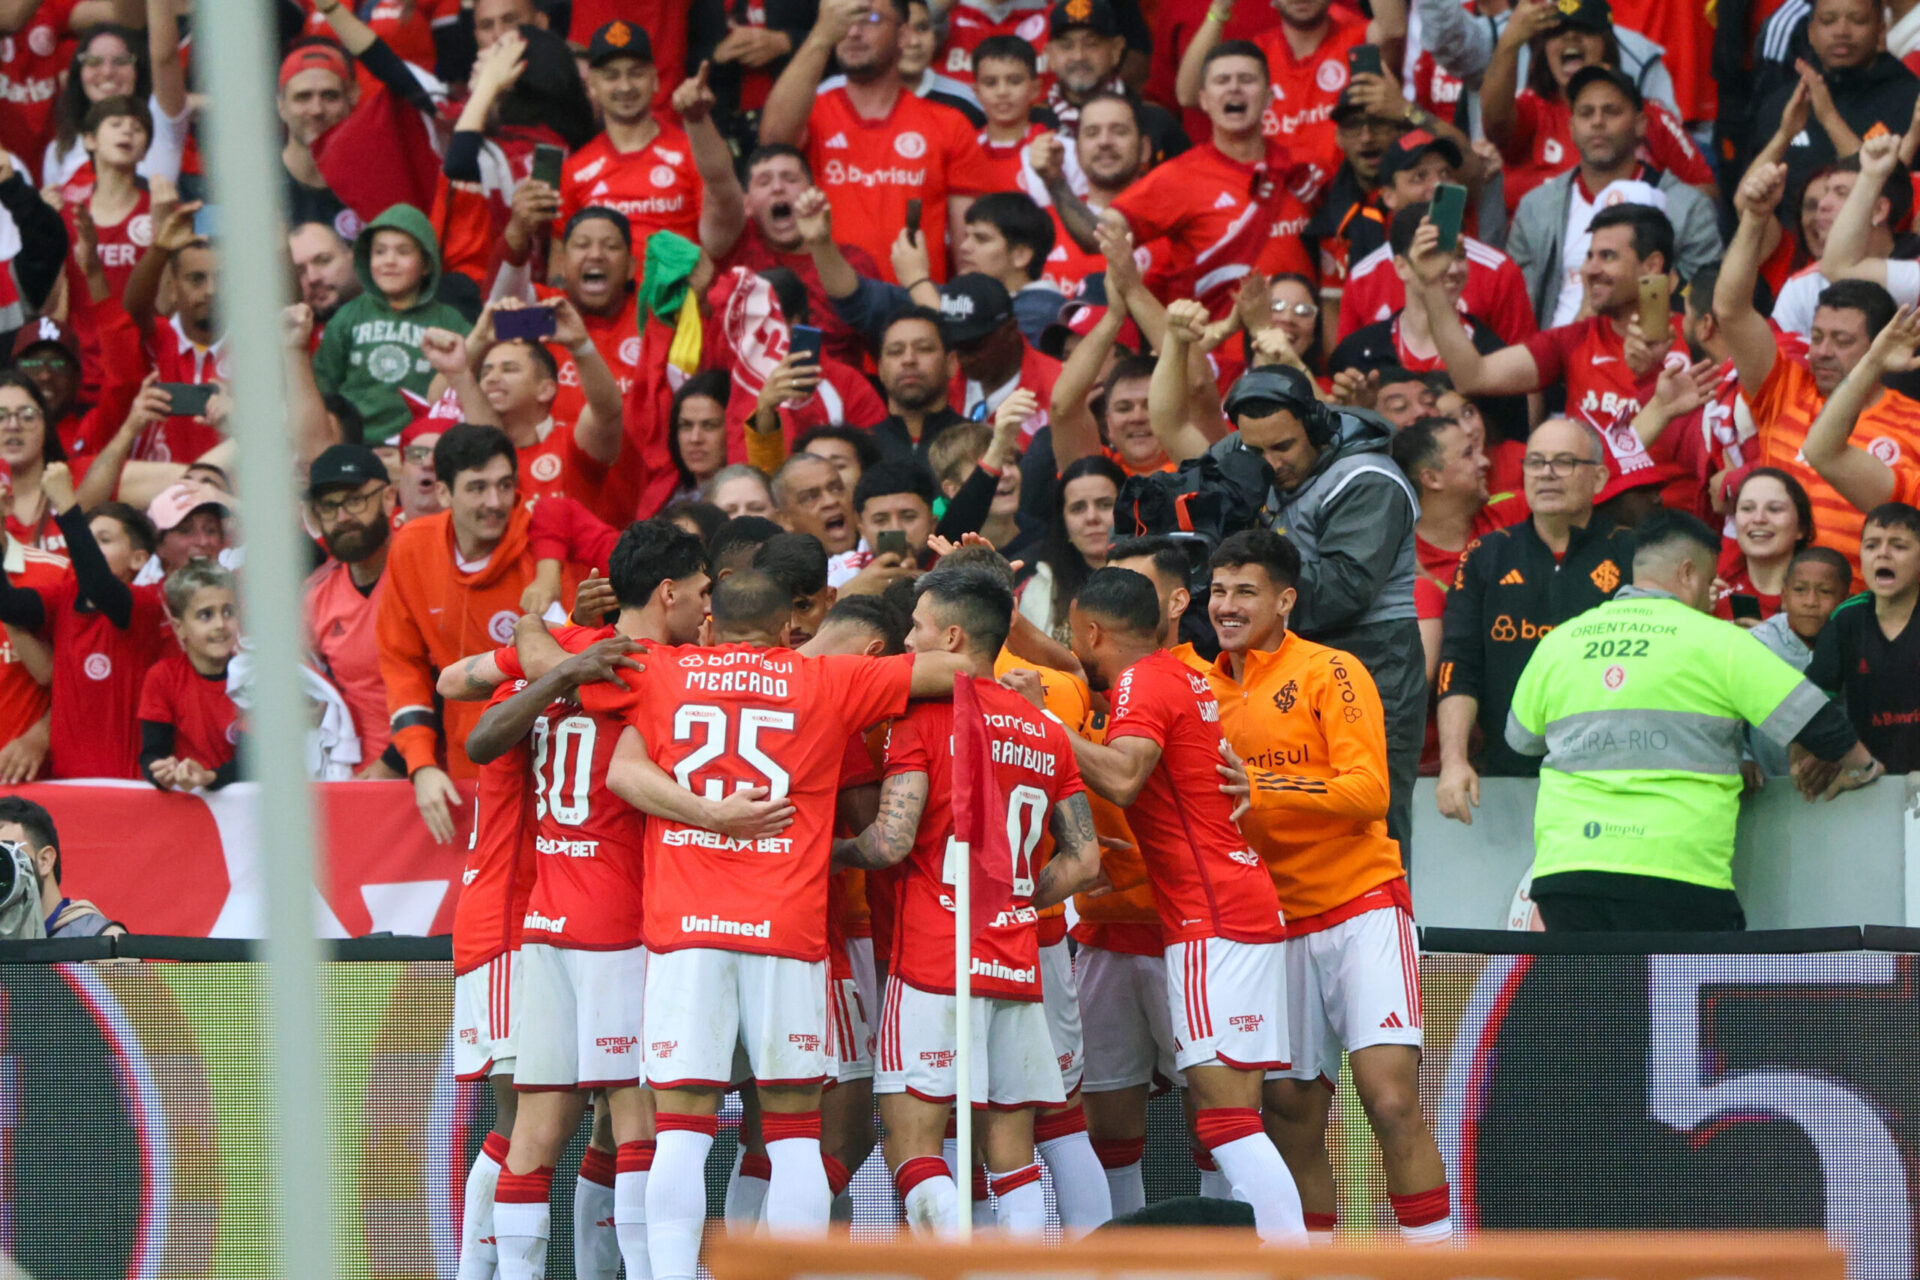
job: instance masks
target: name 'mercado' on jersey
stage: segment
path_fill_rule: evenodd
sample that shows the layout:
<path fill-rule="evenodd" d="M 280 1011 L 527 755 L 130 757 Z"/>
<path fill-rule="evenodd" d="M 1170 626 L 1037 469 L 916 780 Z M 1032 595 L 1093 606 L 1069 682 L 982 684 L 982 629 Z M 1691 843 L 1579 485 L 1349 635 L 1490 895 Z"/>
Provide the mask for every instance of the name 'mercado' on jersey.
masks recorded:
<path fill-rule="evenodd" d="M 789 797 L 795 808 L 793 824 L 775 836 L 746 842 L 656 817 L 646 824 L 646 938 L 652 952 L 701 947 L 818 961 L 826 956 L 827 885 L 836 802 L 847 737 L 906 710 L 914 662 L 910 655 L 876 659 L 847 655 L 814 658 L 787 650 L 734 645 L 715 648 L 651 646 L 646 669 L 631 680 L 638 694 L 626 717 L 645 739 L 651 759 L 688 789 L 716 800 L 741 787 L 767 787 L 771 798 Z"/>
<path fill-rule="evenodd" d="M 972 945 L 972 991 L 978 997 L 1040 1001 L 1038 912 L 1030 905 L 1035 886 L 1037 850 L 1058 801 L 1085 791 L 1066 732 L 1017 694 L 984 680 L 974 684 L 986 722 L 997 788 L 1006 798 L 1005 821 L 1012 861 L 1012 902 Z M 892 726 L 887 747 L 886 775 L 920 772 L 928 777 L 928 794 L 901 891 L 900 914 L 889 971 L 923 992 L 952 994 L 955 965 L 955 919 L 950 887 L 964 859 L 951 849 L 953 830 L 953 705 L 946 702 L 919 703 Z"/>
<path fill-rule="evenodd" d="M 1233 804 L 1220 789 L 1220 709 L 1208 679 L 1163 650 L 1130 665 L 1115 686 L 1106 739 L 1110 745 L 1129 737 L 1145 737 L 1160 747 L 1162 755 L 1126 816 L 1139 844 L 1167 944 L 1217 937 L 1244 944 L 1282 941 L 1286 935 L 1274 887 L 1259 855 L 1252 851 L 1232 817 Z"/>
<path fill-rule="evenodd" d="M 646 819 L 607 787 L 607 772 L 625 724 L 619 714 L 588 710 L 569 697 L 548 704 L 530 732 L 533 845 L 537 876 L 524 919 L 522 941 L 580 950 L 624 950 L 642 943 L 642 864 Z M 572 654 L 617 634 L 613 628 L 559 627 L 555 639 Z"/>

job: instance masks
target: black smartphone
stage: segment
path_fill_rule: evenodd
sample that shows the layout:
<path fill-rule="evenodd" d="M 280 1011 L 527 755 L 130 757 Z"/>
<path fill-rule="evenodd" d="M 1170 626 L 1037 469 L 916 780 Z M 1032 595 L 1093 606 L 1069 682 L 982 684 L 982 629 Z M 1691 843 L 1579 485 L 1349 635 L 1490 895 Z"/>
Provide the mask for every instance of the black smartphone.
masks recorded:
<path fill-rule="evenodd" d="M 1364 74 L 1383 75 L 1383 63 L 1379 46 L 1372 44 L 1359 44 L 1348 49 L 1348 68 L 1350 76 Z"/>
<path fill-rule="evenodd" d="M 514 310 L 496 311 L 493 316 L 493 327 L 496 338 L 500 340 L 544 341 L 554 334 L 556 327 L 555 311 L 545 306 L 530 306 Z"/>
<path fill-rule="evenodd" d="M 562 168 L 566 154 L 563 148 L 547 144 L 535 146 L 530 177 L 542 182 L 557 191 L 561 184 Z"/>
<path fill-rule="evenodd" d="M 1758 622 L 1762 620 L 1761 604 L 1758 596 L 1733 592 L 1729 597 L 1731 618 L 1736 622 L 1745 621 Z"/>
<path fill-rule="evenodd" d="M 205 414 L 210 397 L 219 389 L 211 384 L 171 383 L 157 383 L 157 388 L 169 395 L 172 414 L 176 416 L 199 416 Z"/>
<path fill-rule="evenodd" d="M 1430 206 L 1429 217 L 1439 232 L 1439 248 L 1450 253 L 1457 245 L 1462 226 L 1467 192 L 1465 187 L 1453 184 L 1440 184 L 1436 189 Z"/>
<path fill-rule="evenodd" d="M 824 339 L 823 331 L 817 327 L 801 324 L 792 324 L 790 328 L 790 352 L 802 355 L 806 362 L 818 366 L 821 362 Z"/>
<path fill-rule="evenodd" d="M 906 215 L 906 231 L 917 240 L 921 232 L 922 218 L 922 200 L 916 197 L 908 199 Z"/>
<path fill-rule="evenodd" d="M 905 532 L 900 530 L 883 530 L 877 534 L 875 542 L 875 555 L 896 554 L 906 558 L 909 553 Z"/>

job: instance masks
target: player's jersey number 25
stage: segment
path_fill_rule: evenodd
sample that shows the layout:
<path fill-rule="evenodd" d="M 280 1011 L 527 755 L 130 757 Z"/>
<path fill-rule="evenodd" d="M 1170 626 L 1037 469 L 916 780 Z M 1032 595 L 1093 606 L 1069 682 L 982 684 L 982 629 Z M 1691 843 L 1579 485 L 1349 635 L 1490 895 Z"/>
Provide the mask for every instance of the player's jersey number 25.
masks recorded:
<path fill-rule="evenodd" d="M 737 775 L 749 771 L 757 773 L 769 790 L 769 799 L 778 800 L 789 795 L 791 780 L 789 773 L 763 750 L 762 735 L 791 734 L 797 721 L 794 712 L 761 708 L 732 709 L 703 704 L 685 704 L 675 710 L 673 732 L 675 742 L 698 742 L 694 750 L 676 763 L 672 771 L 680 785 L 713 801 L 724 799 L 724 783 L 721 777 L 708 777 L 696 788 L 694 775 L 727 756 L 721 772 L 735 775 L 737 790 L 757 784 Z"/>

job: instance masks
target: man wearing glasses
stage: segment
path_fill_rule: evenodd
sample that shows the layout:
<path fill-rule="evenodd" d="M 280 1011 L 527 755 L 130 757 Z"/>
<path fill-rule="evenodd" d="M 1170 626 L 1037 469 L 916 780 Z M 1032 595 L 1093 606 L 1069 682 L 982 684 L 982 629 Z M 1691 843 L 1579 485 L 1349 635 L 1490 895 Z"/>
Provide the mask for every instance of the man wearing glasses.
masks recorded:
<path fill-rule="evenodd" d="M 1550 418 L 1532 431 L 1523 462 L 1523 483 L 1531 518 L 1489 533 L 1466 548 L 1447 598 L 1437 688 L 1441 769 L 1436 796 L 1440 813 L 1470 825 L 1479 799 L 1479 776 L 1537 776 L 1539 760 L 1509 748 L 1504 734 L 1515 687 L 1538 642 L 1556 626 L 1605 601 L 1632 579 L 1633 535 L 1594 509 L 1595 498 L 1608 481 L 1604 444 L 1593 429 L 1565 418 Z M 1476 722 L 1483 738 L 1477 766 L 1468 748 Z"/>
<path fill-rule="evenodd" d="M 361 779 L 406 777 L 405 765 L 392 745 L 385 686 L 380 671 L 376 621 L 397 495 L 378 456 L 364 445 L 343 443 L 331 446 L 314 461 L 309 471 L 309 516 L 330 556 L 306 583 L 307 646 L 318 666 L 341 694 L 352 715 L 361 746 Z"/>

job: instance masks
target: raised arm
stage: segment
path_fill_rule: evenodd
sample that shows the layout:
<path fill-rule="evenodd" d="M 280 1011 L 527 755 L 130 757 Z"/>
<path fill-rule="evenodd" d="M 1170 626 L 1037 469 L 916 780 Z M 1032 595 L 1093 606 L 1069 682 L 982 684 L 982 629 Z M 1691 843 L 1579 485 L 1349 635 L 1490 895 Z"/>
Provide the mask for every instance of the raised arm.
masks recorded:
<path fill-rule="evenodd" d="M 67 551 L 82 595 L 119 630 L 125 631 L 131 626 L 134 603 L 132 589 L 113 573 L 92 533 L 87 515 L 76 503 L 71 476 L 65 463 L 51 463 L 44 468 L 42 479 L 43 492 L 67 541 Z"/>
<path fill-rule="evenodd" d="M 179 26 L 171 0 L 146 0 L 147 34 L 152 94 L 159 111 L 171 120 L 182 116 L 188 105 L 187 77 L 180 51 Z"/>
<path fill-rule="evenodd" d="M 1207 309 L 1194 299 L 1178 299 L 1167 307 L 1167 331 L 1149 383 L 1149 417 L 1157 439 L 1175 462 L 1184 462 L 1205 453 L 1209 446 L 1208 435 L 1192 420 L 1193 401 L 1189 389 L 1188 362 L 1190 349 L 1202 340 L 1207 322 Z"/>
<path fill-rule="evenodd" d="M 1505 154 L 1518 141 L 1519 56 L 1532 38 L 1561 17 L 1555 5 L 1537 0 L 1523 0 L 1512 11 L 1495 44 L 1486 68 L 1480 94 L 1484 134 Z"/>
<path fill-rule="evenodd" d="M 1886 259 L 1867 257 L 1874 211 L 1897 162 L 1898 139 L 1890 133 L 1864 141 L 1859 152 L 1860 172 L 1828 232 L 1819 270 L 1829 281 L 1851 278 L 1865 279 L 1886 286 Z"/>
<path fill-rule="evenodd" d="M 921 770 L 888 775 L 880 785 L 878 811 L 872 822 L 855 837 L 834 841 L 834 863 L 878 871 L 895 866 L 911 854 L 929 793 L 929 775 Z"/>
<path fill-rule="evenodd" d="M 1056 467 L 1060 472 L 1081 458 L 1100 454 L 1102 450 L 1098 424 L 1088 404 L 1089 395 L 1097 384 L 1102 366 L 1113 347 L 1127 314 L 1124 304 L 1110 306 L 1063 364 L 1052 390 L 1049 413 Z M 1028 392 L 1016 391 L 1001 408 L 1003 413 L 1017 396 L 1028 396 L 1022 407 L 1028 417 L 1037 408 Z"/>
<path fill-rule="evenodd" d="M 835 46 L 846 36 L 855 21 L 865 20 L 871 8 L 871 0 L 822 0 L 814 26 L 791 58 L 770 91 L 762 110 L 759 138 L 761 143 L 785 143 L 798 145 L 804 137 L 819 83 L 832 57 Z"/>
<path fill-rule="evenodd" d="M 830 300 L 849 298 L 861 288 L 861 277 L 832 238 L 832 209 L 828 197 L 816 187 L 809 187 L 798 195 L 794 202 L 795 223 L 805 247 L 812 258 L 824 291 Z"/>
<path fill-rule="evenodd" d="M 1418 287 L 1442 366 L 1451 374 L 1455 387 L 1464 395 L 1525 395 L 1541 389 L 1540 370 L 1532 354 L 1525 345 L 1513 345 L 1483 356 L 1474 346 L 1453 304 L 1446 298 L 1441 282 L 1452 261 L 1451 255 L 1438 247 L 1438 231 L 1429 220 L 1423 219 L 1408 252 L 1415 278 L 1409 285 L 1409 292 Z"/>
<path fill-rule="evenodd" d="M 602 681 L 620 683 L 620 669 L 645 669 L 628 655 L 638 647 L 626 636 L 613 636 L 572 655 L 499 705 L 488 708 L 468 736 L 466 747 L 470 759 L 480 766 L 500 757 L 528 735 L 544 710 L 554 701 L 569 696 L 583 684 Z"/>
<path fill-rule="evenodd" d="M 693 159 L 704 185 L 699 228 L 700 245 L 716 260 L 724 257 L 737 241 L 745 225 L 744 194 L 733 167 L 731 150 L 710 116 L 717 99 L 707 83 L 710 63 L 702 60 L 696 75 L 681 82 L 672 95 L 672 106 L 688 136 Z"/>
<path fill-rule="evenodd" d="M 1801 446 L 1805 461 L 1852 505 L 1864 512 L 1892 499 L 1896 488 L 1896 475 L 1884 461 L 1848 441 L 1860 414 L 1882 394 L 1881 378 L 1891 373 L 1906 373 L 1920 367 L 1920 312 L 1910 305 L 1901 307 L 1892 320 L 1879 332 L 1870 348 L 1827 399 Z"/>
<path fill-rule="evenodd" d="M 1134 803 L 1163 754 L 1160 746 L 1147 737 L 1129 736 L 1107 743 L 1094 743 L 1074 733 L 1070 733 L 1077 764 L 1088 787 L 1109 801 L 1123 808 Z"/>
<path fill-rule="evenodd" d="M 572 303 L 563 293 L 549 302 L 555 313 L 556 325 L 553 341 L 565 347 L 573 358 L 586 404 L 574 425 L 575 442 L 584 454 L 603 465 L 612 466 L 620 457 L 623 438 L 622 414 L 623 396 L 618 381 L 586 330 L 585 323 Z"/>
<path fill-rule="evenodd" d="M 1784 195 L 1786 186 L 1786 165 L 1778 163 L 1755 164 L 1741 180 L 1734 201 L 1740 220 L 1728 247 L 1714 291 L 1713 314 L 1731 352 L 1743 392 L 1750 398 L 1757 398 L 1772 369 L 1778 351 L 1772 327 L 1754 308 L 1753 296 L 1760 265 L 1760 249 L 1766 226 Z"/>
<path fill-rule="evenodd" d="M 1197 104 L 1203 80 L 1203 69 L 1206 57 L 1221 41 L 1225 25 L 1232 17 L 1234 6 L 1233 0 L 1214 0 L 1207 10 L 1205 19 L 1193 36 L 1179 63 L 1176 75 L 1175 95 L 1177 104 L 1183 108 L 1193 108 Z"/>
<path fill-rule="evenodd" d="M 122 303 L 128 315 L 143 332 L 150 332 L 156 319 L 155 307 L 163 276 L 176 255 L 195 241 L 193 218 L 203 208 L 199 201 L 174 206 L 153 233 L 150 247 L 135 265 L 127 280 Z"/>
<path fill-rule="evenodd" d="M 1038 135 L 1029 146 L 1028 161 L 1042 183 L 1053 206 L 1070 238 L 1085 252 L 1093 253 L 1102 251 L 1095 231 L 1103 216 L 1094 213 L 1072 188 L 1065 173 L 1065 145 L 1056 134 L 1049 132 Z"/>

